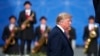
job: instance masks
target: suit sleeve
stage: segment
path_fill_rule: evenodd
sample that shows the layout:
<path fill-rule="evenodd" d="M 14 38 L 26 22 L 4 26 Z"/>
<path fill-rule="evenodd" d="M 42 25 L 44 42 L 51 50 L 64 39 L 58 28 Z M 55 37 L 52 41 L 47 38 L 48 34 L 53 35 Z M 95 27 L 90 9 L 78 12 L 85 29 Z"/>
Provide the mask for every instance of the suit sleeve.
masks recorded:
<path fill-rule="evenodd" d="M 84 42 L 87 38 L 87 28 L 86 27 L 84 29 L 83 38 Z"/>
<path fill-rule="evenodd" d="M 18 25 L 21 26 L 22 22 L 22 12 L 20 12 L 18 21 Z"/>
<path fill-rule="evenodd" d="M 48 56 L 61 56 L 62 54 L 61 53 L 62 49 L 61 51 L 62 47 L 62 41 L 60 36 L 58 35 L 54 36 L 51 36 L 48 38 L 53 37 L 51 40 L 48 40 L 48 44 L 49 50 L 48 49 L 49 53 L 48 51 Z M 49 44 L 49 42 L 50 42 L 50 43 Z"/>
<path fill-rule="evenodd" d="M 39 33 L 38 28 L 39 27 L 36 27 L 35 32 L 35 38 L 37 42 L 39 40 L 38 35 L 38 31 Z"/>
<path fill-rule="evenodd" d="M 98 4 L 99 4 L 99 0 L 93 0 L 94 9 L 97 10 Z"/>
<path fill-rule="evenodd" d="M 2 39 L 5 41 L 6 40 L 8 36 L 7 35 L 7 27 L 5 27 L 2 34 Z"/>
<path fill-rule="evenodd" d="M 98 39 L 99 35 L 99 28 L 96 29 L 97 36 L 96 36 Z"/>

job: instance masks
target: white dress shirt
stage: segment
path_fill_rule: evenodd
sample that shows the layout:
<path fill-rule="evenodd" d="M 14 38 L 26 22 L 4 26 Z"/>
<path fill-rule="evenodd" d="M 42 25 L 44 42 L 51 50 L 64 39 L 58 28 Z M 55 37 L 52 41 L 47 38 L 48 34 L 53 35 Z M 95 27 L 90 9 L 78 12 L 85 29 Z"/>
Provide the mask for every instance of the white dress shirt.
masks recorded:
<path fill-rule="evenodd" d="M 15 25 L 16 24 L 10 24 L 9 26 L 9 30 L 12 31 L 14 29 Z"/>
<path fill-rule="evenodd" d="M 88 29 L 91 30 L 94 28 L 97 28 L 99 26 L 96 24 L 89 24 L 88 27 L 89 25 Z"/>
<path fill-rule="evenodd" d="M 46 27 L 46 25 L 45 24 L 41 24 L 40 27 L 41 30 L 45 31 Z"/>
<path fill-rule="evenodd" d="M 31 9 L 26 9 L 25 12 L 28 16 L 31 14 Z"/>

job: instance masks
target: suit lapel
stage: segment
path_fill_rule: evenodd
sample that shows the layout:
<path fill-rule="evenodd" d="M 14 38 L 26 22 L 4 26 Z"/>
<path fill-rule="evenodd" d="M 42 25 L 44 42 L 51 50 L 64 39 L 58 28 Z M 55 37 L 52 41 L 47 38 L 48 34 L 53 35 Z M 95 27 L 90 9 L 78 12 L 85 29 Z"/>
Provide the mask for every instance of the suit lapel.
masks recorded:
<path fill-rule="evenodd" d="M 65 38 L 67 42 L 72 51 L 73 51 L 72 47 L 69 40 L 68 41 L 68 37 L 62 32 L 62 33 L 64 37 L 64 40 Z"/>
<path fill-rule="evenodd" d="M 61 30 L 61 29 L 56 26 L 60 31 L 61 33 L 64 37 L 62 38 L 66 39 L 67 42 L 71 49 L 72 49 L 70 42 L 67 37 Z M 66 42 L 65 41 L 65 43 L 66 43 Z"/>
<path fill-rule="evenodd" d="M 31 10 L 30 17 L 33 13 Z"/>
<path fill-rule="evenodd" d="M 48 28 L 47 25 L 45 30 L 46 32 Z"/>
<path fill-rule="evenodd" d="M 24 11 L 24 17 L 26 14 L 24 9 Z"/>
<path fill-rule="evenodd" d="M 68 39 L 68 37 L 63 33 L 64 38 L 66 39 L 71 49 L 72 49 L 70 42 Z"/>

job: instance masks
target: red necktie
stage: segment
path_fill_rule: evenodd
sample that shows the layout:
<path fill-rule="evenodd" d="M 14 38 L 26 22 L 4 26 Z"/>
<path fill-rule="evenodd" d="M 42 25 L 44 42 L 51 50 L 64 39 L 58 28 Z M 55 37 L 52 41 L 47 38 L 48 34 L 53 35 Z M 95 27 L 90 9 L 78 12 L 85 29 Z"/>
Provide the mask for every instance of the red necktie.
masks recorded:
<path fill-rule="evenodd" d="M 41 31 L 42 35 L 44 32 L 44 30 L 42 28 Z"/>
<path fill-rule="evenodd" d="M 27 12 L 25 15 L 26 15 L 26 19 L 28 19 L 29 16 Z"/>

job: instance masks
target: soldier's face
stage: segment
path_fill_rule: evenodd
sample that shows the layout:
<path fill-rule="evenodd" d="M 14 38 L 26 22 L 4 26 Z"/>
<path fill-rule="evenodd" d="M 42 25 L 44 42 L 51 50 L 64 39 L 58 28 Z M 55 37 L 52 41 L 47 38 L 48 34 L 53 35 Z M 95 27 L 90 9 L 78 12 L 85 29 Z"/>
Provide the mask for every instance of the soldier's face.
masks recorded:
<path fill-rule="evenodd" d="M 16 22 L 17 21 L 13 18 L 11 18 L 10 22 L 11 24 L 15 24 Z"/>
<path fill-rule="evenodd" d="M 46 24 L 46 20 L 42 19 L 41 22 L 41 24 Z"/>
<path fill-rule="evenodd" d="M 31 7 L 31 5 L 30 4 L 26 4 L 25 7 L 25 9 L 30 9 Z"/>
<path fill-rule="evenodd" d="M 93 18 L 92 20 L 91 18 L 89 21 L 90 24 L 93 24 L 94 22 Z"/>

